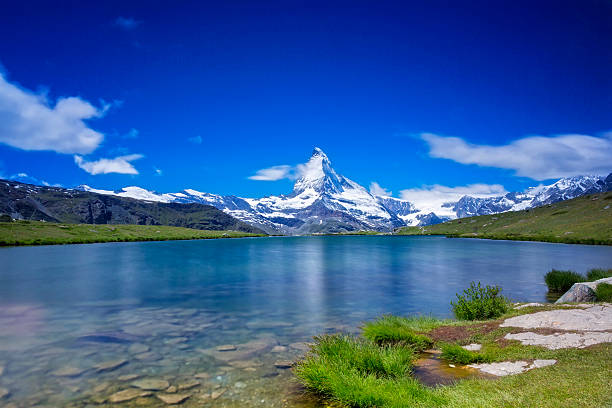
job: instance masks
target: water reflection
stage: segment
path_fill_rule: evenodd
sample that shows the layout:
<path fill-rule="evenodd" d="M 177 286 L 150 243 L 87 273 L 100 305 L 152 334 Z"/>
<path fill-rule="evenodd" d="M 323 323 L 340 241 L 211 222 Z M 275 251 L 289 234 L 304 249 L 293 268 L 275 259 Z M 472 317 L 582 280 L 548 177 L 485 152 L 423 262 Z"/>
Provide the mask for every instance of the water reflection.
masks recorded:
<path fill-rule="evenodd" d="M 121 403 L 127 406 L 163 406 L 184 397 L 184 406 L 218 405 L 223 406 L 317 406 L 317 402 L 305 397 L 282 362 L 294 360 L 304 352 L 312 335 L 335 331 L 356 332 L 361 322 L 383 313 L 449 315 L 449 300 L 472 280 L 503 286 L 506 294 L 520 301 L 544 301 L 546 292 L 541 278 L 551 267 L 581 271 L 591 267 L 610 266 L 612 248 L 531 243 L 447 239 L 435 237 L 298 237 L 207 241 L 109 244 L 0 249 L 0 405 L 11 407 L 48 406 L 76 406 Z M 236 350 L 218 351 L 218 345 L 234 345 Z"/>

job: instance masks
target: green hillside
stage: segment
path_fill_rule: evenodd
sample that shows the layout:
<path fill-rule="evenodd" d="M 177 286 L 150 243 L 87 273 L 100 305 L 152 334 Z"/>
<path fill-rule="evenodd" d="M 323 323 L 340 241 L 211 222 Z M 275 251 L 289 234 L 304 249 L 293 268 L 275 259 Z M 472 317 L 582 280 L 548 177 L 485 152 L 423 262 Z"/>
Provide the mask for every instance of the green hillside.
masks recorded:
<path fill-rule="evenodd" d="M 440 224 L 422 227 L 405 227 L 395 232 L 400 235 L 443 235 L 454 237 L 539 241 L 584 244 L 612 245 L 612 192 L 589 195 L 528 210 L 472 217 L 450 221 Z"/>
<path fill-rule="evenodd" d="M 200 230 L 178 227 L 151 225 L 115 225 L 67 224 L 38 221 L 17 221 L 13 222 L 0 222 L 0 246 L 64 244 L 110 242 L 145 241 L 200 239 L 246 237 L 264 236 L 263 235 L 236 231 L 222 231 Z"/>

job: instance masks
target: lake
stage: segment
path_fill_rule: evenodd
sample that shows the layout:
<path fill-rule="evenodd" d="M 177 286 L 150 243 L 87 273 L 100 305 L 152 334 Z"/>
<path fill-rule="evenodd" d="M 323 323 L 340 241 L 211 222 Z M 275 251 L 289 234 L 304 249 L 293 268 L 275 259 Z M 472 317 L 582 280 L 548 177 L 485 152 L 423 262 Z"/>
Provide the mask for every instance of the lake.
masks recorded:
<path fill-rule="evenodd" d="M 450 301 L 472 281 L 503 286 L 503 293 L 515 301 L 547 301 L 543 275 L 552 268 L 583 271 L 595 267 L 612 267 L 612 247 L 428 237 L 386 236 L 332 236 L 328 237 L 290 237 L 0 248 L 0 405 L 7 407 L 38 406 L 83 406 L 123 401 L 124 406 L 166 406 L 154 395 L 163 388 L 187 398 L 183 406 L 265 406 L 316 407 L 320 403 L 302 393 L 285 364 L 301 355 L 314 334 L 339 332 L 356 333 L 360 324 L 381 314 L 427 314 L 451 318 Z M 225 351 L 216 350 L 226 344 Z"/>

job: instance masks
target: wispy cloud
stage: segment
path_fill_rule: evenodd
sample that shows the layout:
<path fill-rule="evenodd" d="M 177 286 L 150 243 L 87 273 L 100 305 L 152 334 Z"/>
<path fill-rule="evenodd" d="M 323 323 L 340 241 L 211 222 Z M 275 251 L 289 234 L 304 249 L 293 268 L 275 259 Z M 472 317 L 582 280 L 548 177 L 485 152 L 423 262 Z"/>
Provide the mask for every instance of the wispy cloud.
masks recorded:
<path fill-rule="evenodd" d="M 142 21 L 140 21 L 130 17 L 126 17 L 120 16 L 115 19 L 114 24 L 120 28 L 124 30 L 131 30 L 135 29 L 142 24 Z"/>
<path fill-rule="evenodd" d="M 41 185 L 53 187 L 62 187 L 62 185 L 57 183 L 52 184 L 44 180 L 39 179 L 28 174 L 24 172 L 21 172 L 7 177 L 7 179 L 21 182 L 31 184 Z"/>
<path fill-rule="evenodd" d="M 468 195 L 473 197 L 482 198 L 498 196 L 506 194 L 507 192 L 503 185 L 495 184 L 486 184 L 478 183 L 464 186 L 451 187 L 440 185 L 431 185 L 418 188 L 406 189 L 401 191 L 400 195 L 403 200 L 409 201 L 419 208 L 426 212 L 434 212 L 439 215 L 449 215 L 453 213 L 444 209 L 443 204 L 457 201 L 463 196 Z"/>
<path fill-rule="evenodd" d="M 47 99 L 45 95 L 35 93 L 8 82 L 0 71 L 0 142 L 24 150 L 48 150 L 60 153 L 75 154 L 88 154 L 95 150 L 102 142 L 104 138 L 103 134 L 90 128 L 84 121 L 88 119 L 98 118 L 104 115 L 110 105 L 105 105 L 99 108 L 78 97 L 59 98 L 54 106 Z"/>
<path fill-rule="evenodd" d="M 80 168 L 93 175 L 113 173 L 126 174 L 139 174 L 136 168 L 130 163 L 132 161 L 140 159 L 145 156 L 138 154 L 131 154 L 133 155 L 120 156 L 112 159 L 104 158 L 94 161 L 86 161 L 83 157 L 76 155 L 74 157 L 75 162 Z"/>
<path fill-rule="evenodd" d="M 612 169 L 612 131 L 599 137 L 589 135 L 569 134 L 546 137 L 542 136 L 531 136 L 516 140 L 508 144 L 499 146 L 481 145 L 469 143 L 459 137 L 446 137 L 428 133 L 421 134 L 421 138 L 429 145 L 431 157 L 448 159 L 464 164 L 475 164 L 480 166 L 493 167 L 514 170 L 516 175 L 530 178 L 536 180 L 544 180 L 584 174 L 608 174 Z"/>
<path fill-rule="evenodd" d="M 136 129 L 135 128 L 131 128 L 129 131 L 122 135 L 123 138 L 126 139 L 134 139 L 138 138 L 140 132 Z"/>
<path fill-rule="evenodd" d="M 155 174 L 155 175 L 159 176 L 163 175 L 163 171 L 162 170 L 158 168 L 154 168 Z"/>
<path fill-rule="evenodd" d="M 369 189 L 372 194 L 376 196 L 387 197 L 391 197 L 392 195 L 392 191 L 390 191 L 382 187 L 376 182 L 372 182 L 370 185 Z"/>
<path fill-rule="evenodd" d="M 294 179 L 295 175 L 294 168 L 288 165 L 280 165 L 262 169 L 257 171 L 255 175 L 247 177 L 252 180 L 265 181 L 275 181 L 287 178 L 290 179 Z"/>
<path fill-rule="evenodd" d="M 202 143 L 202 137 L 198 135 L 199 136 L 196 136 L 188 138 L 189 143 L 200 144 Z"/>

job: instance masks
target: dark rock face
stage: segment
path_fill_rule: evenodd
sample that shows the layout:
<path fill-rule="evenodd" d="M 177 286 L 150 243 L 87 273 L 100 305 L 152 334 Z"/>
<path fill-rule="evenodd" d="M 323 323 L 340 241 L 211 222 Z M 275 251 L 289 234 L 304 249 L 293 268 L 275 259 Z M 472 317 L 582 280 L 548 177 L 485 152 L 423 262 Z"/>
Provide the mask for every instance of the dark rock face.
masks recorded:
<path fill-rule="evenodd" d="M 42 220 L 52 222 L 99 224 L 167 225 L 210 230 L 235 230 L 247 232 L 262 233 L 260 229 L 240 221 L 209 205 L 153 202 L 54 187 L 42 187 L 5 180 L 0 180 L 0 214 L 7 214 L 16 219 Z"/>

